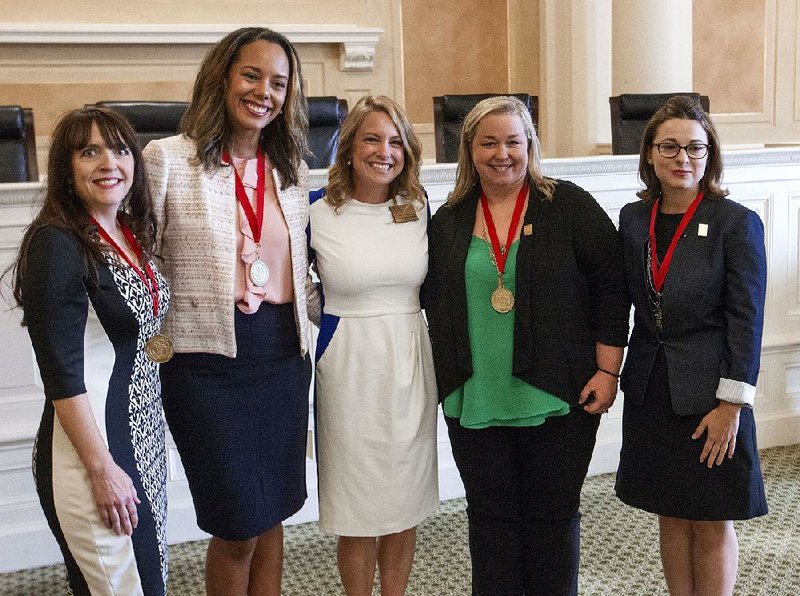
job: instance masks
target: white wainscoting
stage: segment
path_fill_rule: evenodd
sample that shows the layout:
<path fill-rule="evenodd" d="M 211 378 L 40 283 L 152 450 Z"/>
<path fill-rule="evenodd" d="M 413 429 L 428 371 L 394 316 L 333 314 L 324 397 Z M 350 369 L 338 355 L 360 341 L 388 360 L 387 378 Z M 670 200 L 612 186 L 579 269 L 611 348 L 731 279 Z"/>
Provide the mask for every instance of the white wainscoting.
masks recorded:
<path fill-rule="evenodd" d="M 725 153 L 725 183 L 731 191 L 731 197 L 759 213 L 765 223 L 769 282 L 762 362 L 755 405 L 760 447 L 800 443 L 800 149 L 768 149 Z M 19 310 L 0 309 L 0 341 L 3 347 L 0 362 L 0 572 L 44 565 L 60 561 L 60 554 L 40 510 L 30 470 L 31 446 L 43 405 L 41 385 L 26 332 L 19 325 Z M 616 223 L 621 206 L 636 199 L 638 158 L 631 156 L 604 156 L 545 160 L 545 171 L 552 176 L 571 180 L 592 193 Z M 12 261 L 25 226 L 29 223 L 42 186 L 32 183 L 0 185 L 0 267 L 4 268 Z M 174 443 L 169 439 L 169 515 L 168 536 L 171 543 L 205 537 L 196 526 L 191 499 Z M 618 462 L 622 395 L 601 423 L 590 474 L 613 472 Z M 443 500 L 463 496 L 463 489 L 451 455 L 445 425 L 439 416 L 439 468 L 440 490 Z M 443 203 L 454 184 L 455 164 L 430 164 L 422 167 L 422 178 L 434 209 Z M 308 502 L 288 523 L 297 523 L 315 520 L 318 514 L 315 460 L 307 459 Z M 313 171 L 310 183 L 312 189 L 325 185 L 326 172 Z"/>

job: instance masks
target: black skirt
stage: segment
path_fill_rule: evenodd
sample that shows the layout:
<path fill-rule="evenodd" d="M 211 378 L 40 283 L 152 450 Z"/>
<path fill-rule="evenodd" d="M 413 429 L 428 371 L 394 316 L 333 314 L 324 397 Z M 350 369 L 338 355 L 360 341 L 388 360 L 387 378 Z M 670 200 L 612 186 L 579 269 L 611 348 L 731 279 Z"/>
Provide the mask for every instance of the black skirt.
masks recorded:
<path fill-rule="evenodd" d="M 710 468 L 699 460 L 707 434 L 695 440 L 690 438 L 704 415 L 679 416 L 673 412 L 668 382 L 666 358 L 662 348 L 657 356 L 643 403 L 638 405 L 628 401 L 624 402 L 622 447 L 615 488 L 617 496 L 626 504 L 662 516 L 702 521 L 740 520 L 766 515 L 767 506 L 756 441 L 756 431 L 752 408 L 742 406 L 734 456 Z"/>
<path fill-rule="evenodd" d="M 185 469 L 200 528 L 214 536 L 229 540 L 244 540 L 258 535 L 297 512 L 306 500 L 305 459 L 311 365 L 308 356 L 301 358 L 292 304 L 278 305 L 263 303 L 255 314 L 243 314 L 237 308 L 235 315 L 237 358 L 205 353 L 180 353 L 161 367 L 162 393 L 165 415 Z"/>

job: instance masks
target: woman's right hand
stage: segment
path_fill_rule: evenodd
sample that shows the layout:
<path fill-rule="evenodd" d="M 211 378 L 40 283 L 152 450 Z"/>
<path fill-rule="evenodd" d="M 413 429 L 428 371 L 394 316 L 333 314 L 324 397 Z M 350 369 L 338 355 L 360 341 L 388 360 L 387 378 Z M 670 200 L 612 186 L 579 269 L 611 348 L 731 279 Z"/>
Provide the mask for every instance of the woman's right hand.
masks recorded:
<path fill-rule="evenodd" d="M 52 400 L 59 422 L 86 469 L 99 515 L 104 525 L 118 535 L 131 535 L 138 524 L 138 517 L 136 507 L 140 502 L 131 478 L 116 463 L 99 431 L 87 393 L 68 398 Z"/>
<path fill-rule="evenodd" d="M 137 504 L 141 504 L 131 478 L 111 459 L 102 469 L 89 475 L 92 491 L 100 517 L 106 527 L 110 529 L 116 535 L 131 535 L 138 524 Z"/>

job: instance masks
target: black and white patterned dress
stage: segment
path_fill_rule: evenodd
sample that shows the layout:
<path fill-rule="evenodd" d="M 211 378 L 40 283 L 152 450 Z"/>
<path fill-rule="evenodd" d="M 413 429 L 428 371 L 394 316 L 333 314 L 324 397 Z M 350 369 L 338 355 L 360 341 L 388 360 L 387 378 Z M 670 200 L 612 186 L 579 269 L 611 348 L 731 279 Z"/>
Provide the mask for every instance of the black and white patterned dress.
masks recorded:
<path fill-rule="evenodd" d="M 137 273 L 120 261 L 115 254 L 107 254 L 106 263 L 96 265 L 87 263 L 80 240 L 69 232 L 48 225 L 35 233 L 31 241 L 23 287 L 25 318 L 42 377 L 46 400 L 33 454 L 34 475 L 43 511 L 62 551 L 66 565 L 71 594 L 105 593 L 158 595 L 165 593 L 168 565 L 166 534 L 166 477 L 165 431 L 157 366 L 144 353 L 145 341 L 159 330 L 171 296 L 165 280 L 152 264 L 159 289 L 158 317 L 154 315 L 151 295 Z M 96 422 L 114 460 L 131 478 L 141 503 L 137 508 L 139 522 L 131 537 L 115 535 L 101 523 L 87 473 L 55 414 L 53 400 L 80 395 L 87 392 Z"/>

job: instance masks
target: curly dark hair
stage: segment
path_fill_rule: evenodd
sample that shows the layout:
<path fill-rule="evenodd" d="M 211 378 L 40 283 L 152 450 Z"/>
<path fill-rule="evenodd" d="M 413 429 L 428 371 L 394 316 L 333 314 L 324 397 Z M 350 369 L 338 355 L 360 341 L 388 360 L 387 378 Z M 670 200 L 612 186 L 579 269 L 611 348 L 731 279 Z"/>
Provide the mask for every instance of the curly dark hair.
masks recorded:
<path fill-rule="evenodd" d="M 152 256 L 155 245 L 157 223 L 144 169 L 144 162 L 138 140 L 132 127 L 125 117 L 115 111 L 96 107 L 87 107 L 68 112 L 62 116 L 55 126 L 48 153 L 47 182 L 42 206 L 25 232 L 17 257 L 9 270 L 13 271 L 13 295 L 18 306 L 24 306 L 22 283 L 27 267 L 27 257 L 31 239 L 38 230 L 46 226 L 54 226 L 71 232 L 79 239 L 84 248 L 87 263 L 104 263 L 103 245 L 95 226 L 90 221 L 90 214 L 84 202 L 74 189 L 72 160 L 75 152 L 89 145 L 92 132 L 92 124 L 96 124 L 103 139 L 107 146 L 116 148 L 127 147 L 133 157 L 134 165 L 132 184 L 129 192 L 119 209 L 119 217 L 134 233 L 141 247 L 144 258 L 148 259 Z"/>
<path fill-rule="evenodd" d="M 308 123 L 308 106 L 304 95 L 300 61 L 295 49 L 285 36 L 270 29 L 258 27 L 245 27 L 229 33 L 208 52 L 201 65 L 194 84 L 191 102 L 181 121 L 181 132 L 196 143 L 195 165 L 202 165 L 207 172 L 213 172 L 220 166 L 221 157 L 232 134 L 231 122 L 226 111 L 226 96 L 230 69 L 238 58 L 242 48 L 252 42 L 263 40 L 280 46 L 284 51 L 289 62 L 289 78 L 285 102 L 281 113 L 261 131 L 260 146 L 279 172 L 283 188 L 299 184 L 298 170 L 303 157 L 309 152 L 307 143 Z"/>
<path fill-rule="evenodd" d="M 636 193 L 642 200 L 654 200 L 661 194 L 661 184 L 656 175 L 654 166 L 648 162 L 656 132 L 663 122 L 673 119 L 696 120 L 706 132 L 708 137 L 708 155 L 705 172 L 698 186 L 706 198 L 716 199 L 728 196 L 728 191 L 719 186 L 722 175 L 722 158 L 719 138 L 713 123 L 698 99 L 690 96 L 677 95 L 671 98 L 650 118 L 644 131 L 640 150 L 639 177 L 646 188 Z"/>

